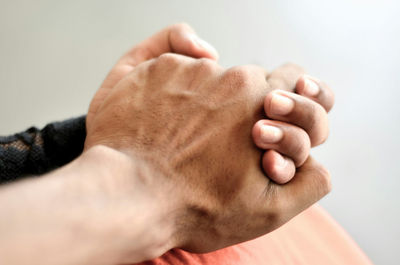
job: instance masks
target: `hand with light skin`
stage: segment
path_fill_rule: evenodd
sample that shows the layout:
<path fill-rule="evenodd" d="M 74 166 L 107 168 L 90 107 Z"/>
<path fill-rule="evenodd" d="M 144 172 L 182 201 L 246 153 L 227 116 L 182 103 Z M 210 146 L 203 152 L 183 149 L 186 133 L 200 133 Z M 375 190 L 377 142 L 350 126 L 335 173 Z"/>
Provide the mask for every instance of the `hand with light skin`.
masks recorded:
<path fill-rule="evenodd" d="M 163 202 L 160 215 L 164 215 L 164 224 L 159 225 L 163 232 L 156 240 L 159 249 L 152 252 L 154 257 L 171 248 L 178 247 L 197 252 L 207 252 L 254 238 L 271 231 L 283 224 L 318 200 L 330 190 L 329 175 L 325 169 L 308 155 L 310 142 L 317 144 L 325 140 L 327 133 L 326 111 L 317 103 L 307 98 L 280 90 L 273 93 L 263 69 L 255 66 L 242 66 L 225 70 L 212 60 L 206 59 L 196 60 L 188 57 L 172 54 L 165 54 L 141 64 L 119 82 L 98 109 L 88 129 L 85 150 L 98 146 L 106 146 L 123 154 L 134 164 L 138 163 L 151 172 L 140 180 L 143 184 L 142 189 Z M 251 136 L 252 132 L 256 144 L 261 126 L 266 122 L 274 126 L 270 143 L 272 148 L 292 159 L 295 165 L 299 167 L 293 179 L 285 185 L 279 185 L 269 180 L 259 166 L 260 150 L 255 147 Z M 285 113 L 268 112 L 269 108 L 274 105 L 274 100 L 269 103 L 268 98 L 274 99 L 277 94 L 292 100 L 292 107 Z M 265 107 L 268 115 L 287 122 L 264 120 L 264 100 L 266 96 Z M 289 65 L 281 69 L 288 74 L 293 66 Z M 296 84 L 281 77 L 282 83 Z M 277 82 L 277 77 L 270 76 L 271 82 Z M 280 99 L 279 108 L 286 105 Z M 293 120 L 304 115 L 307 119 Z M 127 255 L 125 262 L 133 262 Z M 298 81 L 298 91 L 302 87 Z M 297 122 L 299 126 L 288 123 Z"/>

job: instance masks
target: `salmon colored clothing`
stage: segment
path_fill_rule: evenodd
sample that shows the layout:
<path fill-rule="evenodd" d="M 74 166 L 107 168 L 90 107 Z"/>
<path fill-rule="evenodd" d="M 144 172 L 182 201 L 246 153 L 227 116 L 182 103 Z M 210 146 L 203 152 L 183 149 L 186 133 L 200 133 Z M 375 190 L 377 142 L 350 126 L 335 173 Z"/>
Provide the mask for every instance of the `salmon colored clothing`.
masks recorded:
<path fill-rule="evenodd" d="M 304 264 L 311 265 L 342 265 L 346 264 L 357 265 L 361 264 L 366 265 L 371 265 L 372 263 L 345 231 L 337 224 L 329 214 L 318 205 L 314 205 L 277 230 L 259 238 L 213 252 L 205 254 L 195 254 L 176 249 L 171 250 L 159 258 L 138 264 L 145 265 L 163 265 L 167 264 L 182 265 L 248 265 L 300 265 Z"/>

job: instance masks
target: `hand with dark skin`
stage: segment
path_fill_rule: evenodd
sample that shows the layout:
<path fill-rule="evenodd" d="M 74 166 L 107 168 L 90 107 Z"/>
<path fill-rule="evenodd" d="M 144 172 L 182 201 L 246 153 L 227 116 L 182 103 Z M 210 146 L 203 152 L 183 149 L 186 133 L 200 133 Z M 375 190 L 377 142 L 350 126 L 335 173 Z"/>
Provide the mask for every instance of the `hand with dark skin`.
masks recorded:
<path fill-rule="evenodd" d="M 139 163 L 150 170 L 141 180 L 147 192 L 163 199 L 166 224 L 164 231 L 168 231 L 167 236 L 156 239 L 160 254 L 174 246 L 197 252 L 207 252 L 257 237 L 277 228 L 324 196 L 330 189 L 329 173 L 312 158 L 307 155 L 310 141 L 306 132 L 299 127 L 285 123 L 280 123 L 282 134 L 276 148 L 294 159 L 296 165 L 301 166 L 292 180 L 283 186 L 268 180 L 260 166 L 261 150 L 254 145 L 251 135 L 255 123 L 264 118 L 264 98 L 272 89 L 266 79 L 264 69 L 254 66 L 236 67 L 226 70 L 213 61 L 206 59 L 196 60 L 188 57 L 172 54 L 166 54 L 141 64 L 119 82 L 97 110 L 87 133 L 86 150 L 98 145 L 106 146 L 128 156 L 133 163 Z M 297 116 L 301 110 L 295 107 L 304 102 L 296 99 L 292 113 Z M 311 100 L 305 99 L 307 103 L 320 106 Z M 320 107 L 323 112 L 316 114 L 323 116 L 327 113 Z"/>
<path fill-rule="evenodd" d="M 87 127 L 89 130 L 93 118 L 98 108 L 117 83 L 140 63 L 159 56 L 164 53 L 172 52 L 196 58 L 207 58 L 213 60 L 218 60 L 218 54 L 216 50 L 206 42 L 198 37 L 190 26 L 184 23 L 180 23 L 168 27 L 135 46 L 124 55 L 117 63 L 110 72 L 99 89 L 91 102 L 86 121 Z M 277 183 L 283 184 L 289 181 L 295 174 L 296 166 L 292 158 L 280 153 L 270 145 L 263 144 L 259 136 L 260 129 L 257 129 L 262 123 L 258 123 L 254 134 L 254 141 L 260 148 L 271 149 L 263 156 L 262 165 L 268 177 Z M 288 64 L 275 70 L 266 76 L 271 88 L 293 91 L 297 80 L 300 82 L 296 87 L 305 87 L 301 84 L 300 76 L 305 72 L 299 67 L 292 64 Z M 322 93 L 322 103 L 332 106 L 333 102 L 333 95 L 328 87 L 326 94 Z M 327 125 L 321 124 L 319 128 L 327 128 Z M 315 137 L 311 134 L 311 140 L 315 145 L 314 141 Z M 316 98 L 310 98 L 321 104 Z M 297 93 L 301 94 L 301 88 Z"/>

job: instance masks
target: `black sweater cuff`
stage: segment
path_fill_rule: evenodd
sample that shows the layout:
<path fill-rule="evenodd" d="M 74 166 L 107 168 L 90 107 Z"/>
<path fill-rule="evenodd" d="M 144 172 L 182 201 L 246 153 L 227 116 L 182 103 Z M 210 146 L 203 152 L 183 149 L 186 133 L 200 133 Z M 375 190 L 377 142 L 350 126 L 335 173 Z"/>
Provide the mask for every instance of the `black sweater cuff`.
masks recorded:
<path fill-rule="evenodd" d="M 40 175 L 48 172 L 53 169 L 63 166 L 73 160 L 81 154 L 83 150 L 86 133 L 85 122 L 86 116 L 71 119 L 61 122 L 56 122 L 46 125 L 42 130 L 32 127 L 25 131 L 11 136 L 4 137 L 0 137 L 0 183 L 14 180 L 29 175 Z"/>

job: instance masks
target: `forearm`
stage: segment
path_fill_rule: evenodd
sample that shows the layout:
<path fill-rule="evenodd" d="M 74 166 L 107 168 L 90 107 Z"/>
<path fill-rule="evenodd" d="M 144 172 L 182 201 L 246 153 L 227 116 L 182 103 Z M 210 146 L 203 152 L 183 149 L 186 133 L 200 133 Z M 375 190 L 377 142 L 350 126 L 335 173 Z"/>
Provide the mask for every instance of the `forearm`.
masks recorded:
<path fill-rule="evenodd" d="M 94 264 L 114 264 L 120 262 L 130 251 L 130 260 L 142 261 L 152 242 L 149 232 L 153 225 L 160 225 L 156 206 L 147 194 L 141 191 L 140 179 L 130 175 L 137 171 L 132 163 L 127 163 L 125 157 L 107 149 L 95 148 L 66 166 L 39 179 L 28 180 L 5 186 L 0 189 L 0 255 L 1 263 L 8 264 Z M 136 202 L 133 206 L 132 201 Z"/>

